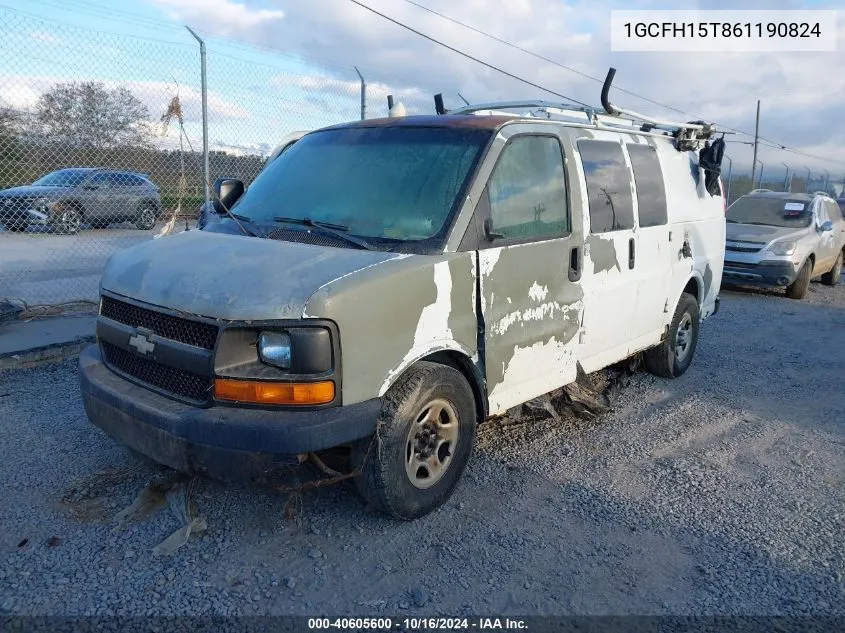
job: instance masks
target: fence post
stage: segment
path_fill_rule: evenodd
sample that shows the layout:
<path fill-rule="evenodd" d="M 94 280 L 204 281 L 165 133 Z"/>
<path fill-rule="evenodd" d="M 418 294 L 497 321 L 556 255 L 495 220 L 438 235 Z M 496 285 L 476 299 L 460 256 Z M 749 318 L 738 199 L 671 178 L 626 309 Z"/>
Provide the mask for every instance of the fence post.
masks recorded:
<path fill-rule="evenodd" d="M 188 26 L 185 27 L 200 44 L 201 72 L 202 125 L 203 133 L 203 157 L 204 187 L 204 198 L 207 205 L 210 201 L 209 181 L 210 183 L 209 166 L 208 131 L 207 98 L 207 81 L 206 58 L 206 46 L 203 40 Z"/>
<path fill-rule="evenodd" d="M 361 103 L 360 107 L 361 113 L 361 120 L 366 120 L 366 82 L 364 78 L 357 67 L 354 68 L 359 77 L 361 85 L 361 94 L 360 99 Z"/>

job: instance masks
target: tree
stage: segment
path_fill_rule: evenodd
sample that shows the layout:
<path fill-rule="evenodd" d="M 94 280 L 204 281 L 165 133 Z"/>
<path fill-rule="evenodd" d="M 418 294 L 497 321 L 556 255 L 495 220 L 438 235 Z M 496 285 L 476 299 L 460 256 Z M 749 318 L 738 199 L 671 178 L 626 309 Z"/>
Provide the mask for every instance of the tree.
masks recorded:
<path fill-rule="evenodd" d="M 49 139 L 80 147 L 103 149 L 125 146 L 145 146 L 149 144 L 152 133 L 149 124 L 149 113 L 145 105 L 129 90 L 123 87 L 108 90 L 102 82 L 90 81 L 79 82 L 58 83 L 39 98 L 36 108 L 36 115 L 43 132 Z"/>
<path fill-rule="evenodd" d="M 14 137 L 20 132 L 20 117 L 17 111 L 10 108 L 0 105 L 0 137 Z"/>

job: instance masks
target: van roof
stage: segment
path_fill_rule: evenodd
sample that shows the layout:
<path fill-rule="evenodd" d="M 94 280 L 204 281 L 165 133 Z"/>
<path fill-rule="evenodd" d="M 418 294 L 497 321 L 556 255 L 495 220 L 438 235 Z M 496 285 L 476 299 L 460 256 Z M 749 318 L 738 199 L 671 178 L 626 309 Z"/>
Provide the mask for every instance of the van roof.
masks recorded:
<path fill-rule="evenodd" d="M 460 127 L 482 129 L 496 129 L 508 121 L 521 118 L 516 115 L 494 115 L 484 116 L 452 114 L 447 116 L 441 115 L 410 115 L 401 117 L 368 119 L 329 126 L 321 129 L 328 130 L 355 128 L 386 127 Z"/>

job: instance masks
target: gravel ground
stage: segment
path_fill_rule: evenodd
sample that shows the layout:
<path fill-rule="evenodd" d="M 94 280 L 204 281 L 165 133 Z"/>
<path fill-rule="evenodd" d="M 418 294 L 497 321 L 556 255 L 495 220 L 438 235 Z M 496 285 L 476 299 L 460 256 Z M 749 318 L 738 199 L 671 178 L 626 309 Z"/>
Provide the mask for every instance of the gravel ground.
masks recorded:
<path fill-rule="evenodd" d="M 809 299 L 798 303 L 770 293 L 723 292 L 722 311 L 703 325 L 696 359 L 686 376 L 673 382 L 637 373 L 617 397 L 611 412 L 591 421 L 516 423 L 489 422 L 482 427 L 473 461 L 452 501 L 438 512 L 410 524 L 369 513 L 347 483 L 306 494 L 285 513 L 286 495 L 266 489 L 200 481 L 194 502 L 209 526 L 170 556 L 154 557 L 150 551 L 180 525 L 167 507 L 116 531 L 114 518 L 149 482 L 170 476 L 166 471 L 130 455 L 87 422 L 78 393 L 75 362 L 0 374 L 0 512 L 0 613 L 99 615 L 209 614 L 410 615 L 676 614 L 687 615 L 845 615 L 845 401 L 840 378 L 845 372 L 845 285 L 832 289 L 813 283 Z"/>

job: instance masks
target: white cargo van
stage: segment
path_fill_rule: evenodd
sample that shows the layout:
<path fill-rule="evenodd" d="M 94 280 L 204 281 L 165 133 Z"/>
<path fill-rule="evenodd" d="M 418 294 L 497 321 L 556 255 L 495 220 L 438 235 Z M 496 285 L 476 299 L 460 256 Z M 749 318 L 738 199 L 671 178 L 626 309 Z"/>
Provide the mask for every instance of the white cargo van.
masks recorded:
<path fill-rule="evenodd" d="M 665 377 L 682 376 L 694 357 L 701 319 L 717 312 L 725 244 L 725 216 L 712 127 L 700 123 L 668 124 L 616 109 L 607 99 L 608 80 L 602 97 L 607 114 L 542 102 L 484 104 L 434 116 L 400 116 L 342 124 L 306 134 L 266 166 L 247 190 L 240 181 L 225 181 L 218 189 L 220 222 L 121 251 L 108 262 L 103 278 L 97 343 L 80 356 L 82 397 L 90 419 L 114 438 L 176 469 L 222 477 L 269 470 L 331 448 L 348 447 L 358 489 L 374 506 L 406 520 L 431 512 L 449 498 L 471 455 L 476 424 L 575 380 L 579 366 L 588 373 L 644 351 L 648 370 Z M 209 262 L 217 263 L 220 274 L 209 274 Z"/>

